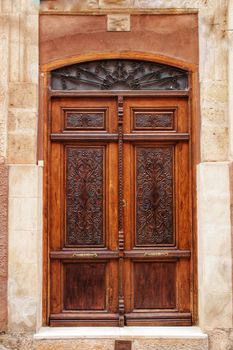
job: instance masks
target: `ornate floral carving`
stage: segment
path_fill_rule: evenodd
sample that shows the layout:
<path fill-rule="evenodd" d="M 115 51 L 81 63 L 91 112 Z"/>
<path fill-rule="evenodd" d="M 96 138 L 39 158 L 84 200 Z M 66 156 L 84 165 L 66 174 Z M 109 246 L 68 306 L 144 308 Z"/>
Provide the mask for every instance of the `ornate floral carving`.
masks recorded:
<path fill-rule="evenodd" d="M 104 113 L 102 112 L 67 112 L 66 115 L 66 127 L 69 128 L 76 129 L 99 128 L 104 128 Z"/>
<path fill-rule="evenodd" d="M 172 145 L 168 147 L 137 147 L 136 152 L 136 184 L 137 188 L 136 213 L 136 244 L 140 245 L 173 244 L 173 150 Z"/>
<path fill-rule="evenodd" d="M 67 147 L 67 166 L 66 189 L 66 227 L 67 243 L 73 245 L 102 245 L 104 241 L 103 235 L 104 219 L 104 208 L 103 204 L 104 188 L 103 182 L 104 180 L 103 168 L 104 158 L 104 147 Z"/>
<path fill-rule="evenodd" d="M 145 113 L 141 113 L 137 112 L 134 114 L 135 122 L 135 126 L 136 128 L 145 129 L 163 129 L 161 128 L 167 129 L 171 129 L 173 126 L 173 114 L 172 112 L 162 113 L 155 112 Z"/>
<path fill-rule="evenodd" d="M 184 90 L 188 88 L 188 74 L 186 71 L 166 65 L 158 64 L 153 62 L 122 59 L 118 59 L 116 60 L 110 60 L 94 61 L 85 63 L 81 63 L 55 70 L 52 73 L 52 89 L 57 90 Z"/>

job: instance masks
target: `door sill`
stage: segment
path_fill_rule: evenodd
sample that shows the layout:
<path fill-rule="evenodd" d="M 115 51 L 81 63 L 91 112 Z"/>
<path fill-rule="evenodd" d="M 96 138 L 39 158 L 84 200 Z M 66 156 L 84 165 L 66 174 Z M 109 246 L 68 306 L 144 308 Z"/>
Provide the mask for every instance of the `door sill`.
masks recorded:
<path fill-rule="evenodd" d="M 90 339 L 97 338 L 102 339 L 129 338 L 133 337 L 134 339 L 143 337 L 144 338 L 184 338 L 191 339 L 195 338 L 201 339 L 205 339 L 208 337 L 207 334 L 203 333 L 200 327 L 195 326 L 185 327 L 172 327 L 167 326 L 161 327 L 157 326 L 151 327 L 134 327 L 126 326 L 124 327 L 57 327 L 41 327 L 34 335 L 34 340 L 65 339 L 74 339 L 81 338 Z"/>

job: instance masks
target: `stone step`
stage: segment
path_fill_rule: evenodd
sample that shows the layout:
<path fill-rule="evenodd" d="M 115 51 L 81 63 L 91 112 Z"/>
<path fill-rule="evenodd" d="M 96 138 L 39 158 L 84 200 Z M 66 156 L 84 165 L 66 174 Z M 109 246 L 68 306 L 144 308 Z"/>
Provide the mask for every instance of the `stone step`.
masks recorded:
<path fill-rule="evenodd" d="M 115 350 L 115 340 L 127 340 L 132 342 L 132 350 L 208 350 L 208 336 L 201 331 L 198 327 L 126 327 L 122 328 L 108 327 L 72 327 L 68 328 L 64 327 L 43 327 L 38 333 L 34 335 L 34 349 L 39 350 Z"/>

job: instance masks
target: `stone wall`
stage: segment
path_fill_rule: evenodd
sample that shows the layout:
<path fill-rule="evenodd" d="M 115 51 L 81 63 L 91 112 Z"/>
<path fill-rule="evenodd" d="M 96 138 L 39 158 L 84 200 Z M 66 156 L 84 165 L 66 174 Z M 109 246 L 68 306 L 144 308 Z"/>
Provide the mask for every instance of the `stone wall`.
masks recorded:
<path fill-rule="evenodd" d="M 7 211 L 1 210 L 0 239 L 1 257 L 3 256 L 7 241 L 9 242 L 8 253 L 9 260 L 8 267 L 8 328 L 20 330 L 35 327 L 38 308 L 37 302 L 41 285 L 37 283 L 41 264 L 41 254 L 39 261 L 38 254 L 40 248 L 41 230 L 39 223 L 41 204 L 39 188 L 41 184 L 38 176 L 39 170 L 36 164 L 37 142 L 37 129 L 38 107 L 37 99 L 38 91 L 38 1 L 22 0 L 0 0 L 0 60 L 1 64 L 0 91 L 0 163 L 7 165 L 7 170 L 0 172 L 1 177 L 0 186 L 1 184 L 0 196 L 4 196 L 4 205 L 1 201 L 0 209 L 7 205 L 7 199 L 4 191 L 5 183 L 9 182 L 9 196 L 8 201 L 9 205 L 8 240 L 6 231 Z M 5 272 L 0 274 L 0 302 L 1 316 L 6 320 L 7 305 L 6 300 L 6 282 L 4 290 L 1 283 L 7 274 L 7 269 L 1 258 L 1 267 L 4 266 Z M 0 319 L 1 330 L 5 328 L 7 323 Z"/>
<path fill-rule="evenodd" d="M 198 221 L 199 325 L 210 334 L 211 350 L 228 350 L 232 344 L 231 336 L 232 322 L 232 261 L 230 207 L 230 171 L 233 152 L 233 114 L 233 81 L 228 80 L 228 69 L 233 77 L 233 21 L 231 16 L 227 17 L 228 10 L 233 9 L 232 1 L 222 0 L 65 0 L 41 1 L 41 10 L 50 12 L 105 11 L 113 12 L 118 9 L 124 14 L 130 7 L 133 11 L 142 10 L 151 10 L 166 11 L 171 7 L 173 12 L 191 8 L 199 10 L 200 85 L 201 126 L 200 163 L 197 168 L 198 188 Z M 38 0 L 0 0 L 0 60 L 1 64 L 0 89 L 0 168 L 5 170 L 0 171 L 0 199 L 4 198 L 0 218 L 0 256 L 1 260 L 0 267 L 0 309 L 4 310 L 3 319 L 0 318 L 1 330 L 5 327 L 3 320 L 6 314 L 6 286 L 7 271 L 6 267 L 7 223 L 6 188 L 9 180 L 9 213 L 8 230 L 9 236 L 8 261 L 8 326 L 10 331 L 33 331 L 41 325 L 42 256 L 41 252 L 42 232 L 41 224 L 42 196 L 42 169 L 36 165 L 38 102 L 38 20 L 39 7 Z"/>

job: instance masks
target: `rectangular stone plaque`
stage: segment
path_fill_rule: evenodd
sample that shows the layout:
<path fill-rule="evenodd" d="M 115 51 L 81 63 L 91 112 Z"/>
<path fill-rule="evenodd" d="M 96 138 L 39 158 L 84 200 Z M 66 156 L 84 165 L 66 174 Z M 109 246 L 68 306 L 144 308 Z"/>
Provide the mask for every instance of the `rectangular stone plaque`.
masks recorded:
<path fill-rule="evenodd" d="M 120 340 L 116 340 L 115 343 L 115 350 L 131 350 L 131 346 L 132 342 L 130 341 Z"/>
<path fill-rule="evenodd" d="M 130 31 L 130 15 L 120 14 L 114 14 L 110 15 L 107 15 L 107 31 Z"/>

